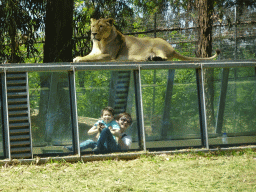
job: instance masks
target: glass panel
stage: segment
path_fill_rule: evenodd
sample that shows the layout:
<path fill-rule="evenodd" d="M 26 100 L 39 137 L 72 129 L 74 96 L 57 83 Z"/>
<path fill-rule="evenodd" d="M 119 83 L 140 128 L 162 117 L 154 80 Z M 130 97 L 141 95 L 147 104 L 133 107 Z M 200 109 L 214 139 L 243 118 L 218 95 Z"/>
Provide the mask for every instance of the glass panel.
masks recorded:
<path fill-rule="evenodd" d="M 208 132 L 210 137 L 209 142 L 210 145 L 233 144 L 248 144 L 256 142 L 256 85 L 255 68 L 234 68 L 228 70 L 226 69 L 229 73 L 228 78 L 222 78 L 223 72 L 226 72 L 222 69 L 214 69 L 214 76 L 213 81 L 214 91 L 214 98 L 213 107 L 211 107 L 209 111 L 214 110 L 214 119 L 213 124 L 209 123 Z M 220 105 L 220 101 L 221 95 L 225 94 L 226 92 L 226 97 L 222 97 L 222 101 L 224 101 L 224 105 Z M 225 81 L 227 84 L 227 89 L 221 89 L 221 85 L 225 85 Z M 225 115 L 217 117 L 219 113 L 220 115 L 223 110 Z"/>
<path fill-rule="evenodd" d="M 198 105 L 197 88 L 195 69 L 181 69 L 177 70 L 152 70 L 142 71 L 142 87 L 143 103 L 145 122 L 146 144 L 147 148 L 159 148 L 170 147 L 175 148 L 188 146 L 192 147 L 201 145 L 199 115 Z"/>
<path fill-rule="evenodd" d="M 64 73 L 56 72 L 51 73 L 41 72 L 34 72 L 29 74 L 29 87 L 30 97 L 31 119 L 32 134 L 33 154 L 54 154 L 66 152 L 63 146 L 67 145 L 72 143 L 72 131 L 71 118 L 70 101 L 69 88 L 68 77 L 68 73 L 62 72 Z"/>
<path fill-rule="evenodd" d="M 135 105 L 134 88 L 133 77 L 129 77 L 131 72 L 129 71 L 119 72 L 121 71 L 114 72 L 108 71 L 102 70 L 104 71 L 82 71 L 76 72 L 76 83 L 78 114 L 80 143 L 82 147 L 81 149 L 82 153 L 90 153 L 95 146 L 95 142 L 97 141 L 96 135 L 91 136 L 87 133 L 90 128 L 101 118 L 101 111 L 104 107 L 109 106 L 113 107 L 115 110 L 115 115 L 116 115 L 123 110 L 127 112 L 131 114 L 133 121 L 132 125 L 126 132 L 127 134 L 132 136 L 133 143 L 132 144 L 131 149 L 137 149 L 138 147 L 136 116 Z M 126 111 L 124 106 L 127 106 Z M 128 78 L 124 77 L 128 75 Z"/>

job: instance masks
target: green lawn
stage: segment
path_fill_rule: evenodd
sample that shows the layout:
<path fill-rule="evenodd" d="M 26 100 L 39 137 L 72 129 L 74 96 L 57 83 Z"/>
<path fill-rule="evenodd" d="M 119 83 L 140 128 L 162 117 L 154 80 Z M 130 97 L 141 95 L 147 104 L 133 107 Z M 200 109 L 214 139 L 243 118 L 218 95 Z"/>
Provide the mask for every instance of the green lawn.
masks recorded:
<path fill-rule="evenodd" d="M 0 173 L 1 180 L 0 187 L 0 191 L 110 191 L 108 192 L 118 191 L 197 191 L 256 191 L 256 153 L 255 149 L 247 149 L 240 151 L 205 153 L 192 153 L 170 155 L 142 156 L 136 159 L 127 161 L 121 160 L 111 160 L 87 162 L 70 163 L 64 162 L 53 162 L 42 165 L 22 165 L 18 164 L 14 165 L 2 165 Z"/>

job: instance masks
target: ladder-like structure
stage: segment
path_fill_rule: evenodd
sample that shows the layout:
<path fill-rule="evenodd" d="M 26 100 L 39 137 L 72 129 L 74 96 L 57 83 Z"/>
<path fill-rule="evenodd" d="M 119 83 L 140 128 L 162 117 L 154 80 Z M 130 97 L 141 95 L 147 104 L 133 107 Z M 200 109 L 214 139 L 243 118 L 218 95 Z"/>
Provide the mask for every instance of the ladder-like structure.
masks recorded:
<path fill-rule="evenodd" d="M 118 114 L 126 111 L 128 95 L 129 90 L 130 78 L 131 72 L 129 71 L 115 71 L 117 72 L 112 72 L 112 76 L 111 81 L 110 91 L 109 106 L 111 106 L 114 108 L 115 112 L 115 114 Z"/>
<path fill-rule="evenodd" d="M 32 142 L 31 133 L 30 110 L 29 100 L 28 81 L 28 73 L 26 72 L 10 73 L 6 72 L 4 78 L 1 79 L 5 81 L 5 90 L 7 90 L 7 95 L 5 95 L 6 114 L 5 121 L 6 121 L 5 126 L 6 126 L 5 130 L 5 134 L 7 137 L 7 141 L 4 143 L 9 143 L 10 147 L 9 150 L 9 154 L 10 158 L 15 159 L 23 158 L 27 159 L 32 158 Z"/>

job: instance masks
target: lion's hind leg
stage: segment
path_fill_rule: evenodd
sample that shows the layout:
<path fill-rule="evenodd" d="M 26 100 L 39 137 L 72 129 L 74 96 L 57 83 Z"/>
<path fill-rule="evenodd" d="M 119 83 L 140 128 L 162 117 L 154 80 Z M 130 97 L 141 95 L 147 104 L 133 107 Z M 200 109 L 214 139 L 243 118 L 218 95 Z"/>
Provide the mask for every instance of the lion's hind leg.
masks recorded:
<path fill-rule="evenodd" d="M 148 58 L 146 59 L 149 61 L 166 61 L 167 59 L 166 54 L 161 50 L 157 48 L 152 48 L 152 50 Z"/>
<path fill-rule="evenodd" d="M 150 61 L 166 61 L 166 59 L 161 58 L 163 57 L 155 56 L 149 56 L 147 60 Z"/>

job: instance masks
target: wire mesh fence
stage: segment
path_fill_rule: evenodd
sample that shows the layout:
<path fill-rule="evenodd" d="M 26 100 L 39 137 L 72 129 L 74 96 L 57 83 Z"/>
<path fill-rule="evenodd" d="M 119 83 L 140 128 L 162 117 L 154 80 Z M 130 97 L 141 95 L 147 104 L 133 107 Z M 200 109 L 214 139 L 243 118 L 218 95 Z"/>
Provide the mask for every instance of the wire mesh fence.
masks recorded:
<path fill-rule="evenodd" d="M 241 14 L 237 13 L 235 8 L 230 8 L 227 12 L 228 17 L 223 20 L 214 21 L 212 33 L 213 35 L 213 51 L 219 47 L 222 51 L 219 59 L 254 59 L 256 48 L 255 44 L 256 38 L 256 15 L 255 10 L 247 8 Z M 197 17 L 192 13 L 184 13 L 175 18 L 158 14 L 149 18 L 142 19 L 134 25 L 134 20 L 126 18 L 129 23 L 128 27 L 124 30 L 124 34 L 140 36 L 159 37 L 164 39 L 170 43 L 175 49 L 184 54 L 190 56 L 194 56 L 197 50 L 198 32 Z"/>
<path fill-rule="evenodd" d="M 129 35 L 133 35 L 141 37 L 157 37 L 162 38 L 168 42 L 177 50 L 184 55 L 189 56 L 195 56 L 197 51 L 198 35 L 198 17 L 196 12 L 190 12 L 182 11 L 174 14 L 168 10 L 163 14 L 159 14 L 148 16 L 139 15 L 125 18 L 126 24 L 121 26 L 121 24 L 116 21 L 117 28 L 123 33 Z M 252 8 L 244 7 L 238 12 L 235 6 L 225 10 L 225 16 L 221 19 L 217 19 L 213 14 L 213 26 L 212 30 L 213 38 L 213 54 L 216 48 L 220 48 L 222 52 L 218 59 L 222 60 L 229 59 L 255 59 L 256 45 L 256 10 Z M 92 44 L 90 40 L 90 25 L 89 18 L 87 24 L 79 17 L 74 17 L 73 40 L 73 56 L 83 56 L 88 54 L 92 48 Z M 27 42 L 21 37 L 17 43 L 20 47 L 21 57 L 27 58 L 24 62 L 32 62 L 39 63 L 43 61 L 43 48 L 45 41 L 44 32 L 42 31 L 37 41 L 33 44 L 33 49 L 27 46 Z M 8 58 L 0 58 L 3 63 L 8 60 Z M 81 23 L 83 23 L 83 27 L 81 27 Z"/>

